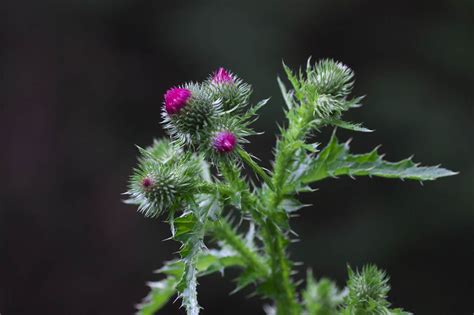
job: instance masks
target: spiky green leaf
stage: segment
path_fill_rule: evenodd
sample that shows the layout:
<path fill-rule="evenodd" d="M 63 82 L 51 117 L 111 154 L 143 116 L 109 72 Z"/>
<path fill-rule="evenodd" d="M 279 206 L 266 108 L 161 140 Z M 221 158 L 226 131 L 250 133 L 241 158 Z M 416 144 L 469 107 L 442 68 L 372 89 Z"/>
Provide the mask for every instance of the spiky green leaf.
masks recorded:
<path fill-rule="evenodd" d="M 436 166 L 420 166 L 409 158 L 396 162 L 389 162 L 384 160 L 382 155 L 379 154 L 377 148 L 368 153 L 362 154 L 351 154 L 349 151 L 349 141 L 344 143 L 339 143 L 334 133 L 329 143 L 314 160 L 305 173 L 302 179 L 303 183 L 309 183 L 321 180 L 330 177 L 336 177 L 341 175 L 356 176 L 375 176 L 387 178 L 392 178 L 416 180 L 421 181 L 434 180 L 441 177 L 451 176 L 458 173 Z"/>
<path fill-rule="evenodd" d="M 293 106 L 293 97 L 292 92 L 288 92 L 286 87 L 282 80 L 278 77 L 277 79 L 283 98 L 288 109 L 291 110 Z"/>
<path fill-rule="evenodd" d="M 362 132 L 373 132 L 373 130 L 363 127 L 362 124 L 349 122 L 344 121 L 342 120 L 334 119 L 327 122 L 330 124 L 344 129 L 345 129 L 353 131 Z"/>
<path fill-rule="evenodd" d="M 259 176 L 270 189 L 274 190 L 274 187 L 270 177 L 266 171 L 256 163 L 252 157 L 247 151 L 240 149 L 239 148 L 238 153 L 247 166 L 248 166 Z"/>
<path fill-rule="evenodd" d="M 144 298 L 142 302 L 136 306 L 138 310 L 136 314 L 139 315 L 152 315 L 162 308 L 176 292 L 175 288 L 177 283 L 176 279 L 172 277 L 168 277 L 163 280 L 155 282 L 149 282 L 148 284 L 151 289 L 148 295 Z"/>

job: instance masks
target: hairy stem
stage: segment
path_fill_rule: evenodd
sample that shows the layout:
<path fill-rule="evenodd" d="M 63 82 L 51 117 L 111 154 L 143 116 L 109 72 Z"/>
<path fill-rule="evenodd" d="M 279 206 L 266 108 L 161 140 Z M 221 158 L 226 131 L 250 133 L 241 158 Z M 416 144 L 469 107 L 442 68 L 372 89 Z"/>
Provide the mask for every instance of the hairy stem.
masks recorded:
<path fill-rule="evenodd" d="M 275 290 L 273 297 L 274 298 L 277 310 L 277 314 L 282 315 L 300 315 L 300 308 L 296 296 L 296 291 L 294 285 L 291 280 L 291 267 L 286 255 L 286 247 L 287 241 L 284 235 L 274 223 L 269 220 L 264 228 L 263 239 L 267 253 L 271 258 L 270 264 L 271 266 L 271 282 Z"/>
<path fill-rule="evenodd" d="M 313 109 L 307 104 L 303 104 L 300 106 L 294 108 L 287 113 L 289 124 L 287 129 L 283 130 L 282 134 L 276 145 L 276 154 L 273 172 L 274 172 L 272 180 L 276 191 L 273 195 L 277 196 L 281 195 L 281 191 L 284 187 L 286 178 L 291 171 L 289 170 L 289 166 L 296 152 L 300 146 L 295 144 L 299 142 L 303 142 L 314 125 L 312 125 L 313 117 Z M 278 206 L 278 201 L 275 205 Z"/>
<path fill-rule="evenodd" d="M 282 135 L 277 144 L 277 154 L 275 158 L 274 171 L 272 181 L 274 189 L 266 192 L 265 205 L 270 214 L 269 218 L 278 218 L 275 220 L 269 220 L 265 227 L 266 233 L 269 233 L 269 240 L 266 242 L 267 254 L 271 259 L 271 274 L 276 291 L 275 300 L 277 310 L 277 314 L 282 315 L 292 314 L 296 315 L 300 314 L 300 307 L 297 299 L 295 286 L 291 279 L 291 264 L 287 257 L 287 249 L 288 239 L 286 230 L 289 225 L 289 218 L 280 205 L 285 196 L 284 190 L 288 173 L 291 172 L 290 167 L 297 148 L 294 144 L 299 141 L 304 141 L 310 129 L 312 119 L 313 115 L 310 106 L 302 106 L 294 108 L 288 113 L 289 125 L 287 129 L 283 131 Z"/>

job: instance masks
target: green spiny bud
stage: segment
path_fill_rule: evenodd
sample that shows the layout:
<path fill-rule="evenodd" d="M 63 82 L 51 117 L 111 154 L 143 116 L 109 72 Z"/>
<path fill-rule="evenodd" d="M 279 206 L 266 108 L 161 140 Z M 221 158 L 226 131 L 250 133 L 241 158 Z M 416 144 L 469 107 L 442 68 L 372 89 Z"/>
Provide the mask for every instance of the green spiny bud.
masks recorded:
<path fill-rule="evenodd" d="M 375 265 L 368 265 L 363 267 L 362 271 L 354 271 L 350 268 L 348 269 L 349 275 L 349 279 L 347 285 L 349 291 L 345 303 L 348 307 L 358 311 L 373 311 L 373 314 L 377 314 L 378 309 L 383 309 L 391 305 L 386 299 L 390 288 L 388 281 L 388 277 L 384 271 L 380 270 Z"/>
<path fill-rule="evenodd" d="M 178 208 L 191 199 L 196 192 L 199 182 L 200 166 L 200 159 L 189 153 L 184 153 L 177 149 L 168 141 L 154 141 L 154 145 L 146 149 L 140 149 L 141 154 L 138 165 L 130 179 L 129 189 L 126 194 L 130 197 L 126 202 L 138 205 L 138 211 L 143 213 L 148 217 L 156 217 L 166 210 L 173 210 Z"/>
<path fill-rule="evenodd" d="M 352 89 L 354 82 L 353 80 L 354 74 L 350 68 L 343 64 L 330 59 L 325 59 L 316 63 L 313 70 L 311 66 L 309 66 L 308 77 L 308 82 L 312 82 L 317 88 L 319 94 L 326 94 L 338 98 L 343 98 L 349 95 Z"/>
<path fill-rule="evenodd" d="M 314 118 L 320 120 L 322 124 L 329 123 L 335 119 L 339 119 L 343 112 L 351 108 L 359 106 L 359 101 L 363 98 L 347 99 L 353 87 L 354 83 L 353 79 L 354 75 L 353 71 L 345 65 L 330 59 L 325 59 L 318 62 L 313 65 L 309 59 L 306 67 L 306 71 L 301 71 L 296 75 L 284 64 L 285 70 L 294 88 L 292 92 L 299 103 L 306 106 L 314 111 Z"/>
<path fill-rule="evenodd" d="M 243 81 L 235 75 L 221 67 L 210 76 L 205 85 L 212 97 L 215 101 L 219 100 L 222 104 L 222 106 L 225 111 L 241 109 L 248 105 L 250 96 L 252 92 L 251 86 Z"/>

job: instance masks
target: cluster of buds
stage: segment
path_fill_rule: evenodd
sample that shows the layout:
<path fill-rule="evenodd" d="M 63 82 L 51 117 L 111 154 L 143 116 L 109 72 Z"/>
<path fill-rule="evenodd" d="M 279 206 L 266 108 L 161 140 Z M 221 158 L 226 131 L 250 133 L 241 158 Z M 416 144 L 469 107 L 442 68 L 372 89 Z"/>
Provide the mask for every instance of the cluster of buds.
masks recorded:
<path fill-rule="evenodd" d="M 165 128 L 173 139 L 181 146 L 193 149 L 199 152 L 203 152 L 213 162 L 223 159 L 235 158 L 235 149 L 245 141 L 244 137 L 253 133 L 247 127 L 248 123 L 244 112 L 247 108 L 252 89 L 250 85 L 245 83 L 235 75 L 223 68 L 218 68 L 208 79 L 201 83 L 190 83 L 169 89 L 165 94 L 162 115 Z"/>
<path fill-rule="evenodd" d="M 199 182 L 202 182 L 202 165 L 204 160 L 216 164 L 237 159 L 239 146 L 246 142 L 246 137 L 255 133 L 247 126 L 254 120 L 255 108 L 248 109 L 251 87 L 236 76 L 223 68 L 219 68 L 208 79 L 201 83 L 187 83 L 180 86 L 170 88 L 164 95 L 162 114 L 163 123 L 172 141 L 161 140 L 155 142 L 153 146 L 146 149 L 140 149 L 141 156 L 139 160 L 139 165 L 131 179 L 128 194 L 130 203 L 138 204 L 139 210 L 147 216 L 156 217 L 166 209 L 170 211 L 185 207 L 187 202 L 192 202 L 193 196 L 199 193 Z"/>

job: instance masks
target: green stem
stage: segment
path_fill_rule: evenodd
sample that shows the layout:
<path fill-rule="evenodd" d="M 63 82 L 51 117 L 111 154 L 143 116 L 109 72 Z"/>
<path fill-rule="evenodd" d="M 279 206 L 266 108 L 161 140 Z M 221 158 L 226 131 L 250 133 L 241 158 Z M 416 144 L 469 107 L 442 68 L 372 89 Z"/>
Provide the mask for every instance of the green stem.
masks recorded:
<path fill-rule="evenodd" d="M 286 178 L 289 173 L 288 169 L 297 150 L 302 146 L 297 144 L 304 142 L 307 135 L 314 126 L 312 125 L 313 117 L 313 112 L 312 107 L 307 104 L 303 104 L 288 111 L 289 124 L 288 128 L 284 130 L 276 145 L 276 153 L 274 167 L 274 173 L 272 181 L 275 188 L 276 194 L 281 194 L 280 190 L 284 188 Z"/>
<path fill-rule="evenodd" d="M 296 296 L 296 291 L 294 285 L 291 280 L 291 268 L 290 263 L 286 256 L 286 246 L 288 241 L 279 229 L 274 222 L 268 221 L 264 228 L 263 239 L 267 253 L 270 257 L 271 276 L 271 282 L 275 291 L 272 297 L 274 299 L 278 315 L 300 315 L 300 308 Z"/>
<path fill-rule="evenodd" d="M 295 144 L 304 141 L 311 127 L 311 122 L 313 117 L 312 112 L 310 107 L 303 104 L 300 107 L 292 108 L 288 114 L 289 120 L 289 126 L 283 133 L 277 144 L 277 154 L 275 158 L 275 164 L 272 181 L 274 189 L 266 192 L 265 205 L 271 219 L 275 216 L 276 220 L 269 220 L 265 227 L 266 233 L 272 238 L 264 242 L 270 245 L 266 247 L 267 253 L 271 259 L 271 274 L 276 291 L 275 302 L 278 315 L 298 315 L 301 313 L 300 306 L 297 299 L 296 290 L 291 278 L 291 264 L 287 257 L 286 250 L 287 252 L 288 239 L 286 230 L 289 225 L 289 218 L 280 205 L 285 196 L 284 192 L 286 181 L 293 158 L 298 148 Z"/>

